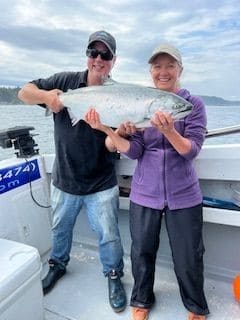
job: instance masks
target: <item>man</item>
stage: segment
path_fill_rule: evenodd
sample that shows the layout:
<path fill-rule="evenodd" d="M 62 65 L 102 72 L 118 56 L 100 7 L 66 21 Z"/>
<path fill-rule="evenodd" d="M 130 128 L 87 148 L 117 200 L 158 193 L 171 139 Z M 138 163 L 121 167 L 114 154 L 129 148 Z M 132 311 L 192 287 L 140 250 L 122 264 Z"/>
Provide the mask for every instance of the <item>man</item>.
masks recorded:
<path fill-rule="evenodd" d="M 55 146 L 56 154 L 52 176 L 51 198 L 53 211 L 53 224 L 52 228 L 53 244 L 49 262 L 49 272 L 42 282 L 44 294 L 49 292 L 60 278 L 66 273 L 66 267 L 70 259 L 70 252 L 72 244 L 73 227 L 80 210 L 84 205 L 92 229 L 98 234 L 100 259 L 102 263 L 104 275 L 108 278 L 109 300 L 111 306 L 116 313 L 125 309 L 126 303 L 126 295 L 120 279 L 123 275 L 123 251 L 118 226 L 118 198 L 119 194 L 114 166 L 114 157 L 105 146 L 106 135 L 90 127 L 84 120 L 80 120 L 76 125 L 72 127 L 71 118 L 66 108 L 62 105 L 59 99 L 59 94 L 68 90 L 93 85 L 101 85 L 103 78 L 108 77 L 116 59 L 116 41 L 112 35 L 104 31 L 98 31 L 90 35 L 86 52 L 87 58 L 87 70 L 80 72 L 63 72 L 55 74 L 46 79 L 38 79 L 26 84 L 19 92 L 19 99 L 28 104 L 38 104 L 53 111 Z"/>

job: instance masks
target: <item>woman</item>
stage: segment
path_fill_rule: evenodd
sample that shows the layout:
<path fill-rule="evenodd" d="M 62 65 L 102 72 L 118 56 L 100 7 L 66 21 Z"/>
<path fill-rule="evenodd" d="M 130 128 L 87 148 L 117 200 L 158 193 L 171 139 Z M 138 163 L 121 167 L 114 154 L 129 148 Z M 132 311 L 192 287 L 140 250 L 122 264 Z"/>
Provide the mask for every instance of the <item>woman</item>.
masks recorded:
<path fill-rule="evenodd" d="M 183 70 L 181 54 L 176 48 L 168 44 L 163 44 L 154 50 L 149 60 L 151 75 L 156 88 L 177 94 L 189 101 L 194 105 L 192 112 L 182 120 L 175 121 L 169 113 L 157 111 L 152 119 L 152 127 L 137 132 L 129 123 L 121 126 L 116 132 L 100 123 L 98 115 L 94 110 L 90 110 L 86 117 L 86 121 L 92 126 L 105 132 L 108 136 L 106 145 L 110 151 L 117 149 L 132 159 L 137 159 L 138 163 L 133 176 L 130 197 L 130 229 L 132 241 L 131 251 L 132 271 L 134 279 L 134 284 L 131 297 L 133 320 L 144 320 L 148 319 L 149 312 L 155 300 L 153 289 L 156 257 L 159 245 L 159 238 L 163 213 L 165 214 L 165 221 L 172 253 L 174 268 L 178 282 L 183 304 L 189 312 L 187 320 L 203 320 L 209 312 L 203 289 L 203 258 L 204 248 L 202 236 L 202 196 L 197 176 L 192 163 L 202 147 L 206 130 L 206 114 L 204 105 L 198 97 L 191 96 L 187 89 L 179 89 L 179 79 Z M 123 137 L 127 134 L 131 134 L 128 139 Z"/>

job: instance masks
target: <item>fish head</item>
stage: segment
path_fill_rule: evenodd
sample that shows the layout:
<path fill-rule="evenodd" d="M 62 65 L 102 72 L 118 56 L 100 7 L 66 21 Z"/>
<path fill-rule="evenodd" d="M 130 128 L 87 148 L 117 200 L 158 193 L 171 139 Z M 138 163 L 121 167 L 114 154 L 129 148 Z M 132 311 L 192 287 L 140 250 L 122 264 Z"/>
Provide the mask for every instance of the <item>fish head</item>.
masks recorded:
<path fill-rule="evenodd" d="M 193 106 L 191 103 L 180 102 L 175 104 L 172 107 L 172 111 L 170 112 L 172 116 L 175 120 L 183 118 L 190 114 L 192 110 Z"/>
<path fill-rule="evenodd" d="M 151 102 L 146 110 L 146 115 L 145 113 L 146 118 L 151 118 L 155 112 L 160 111 L 166 112 L 170 113 L 173 117 L 175 119 L 179 119 L 183 118 L 189 114 L 192 110 L 193 106 L 190 102 L 186 100 L 181 97 L 171 93 L 167 93 L 165 92 L 164 94 L 151 101 Z"/>

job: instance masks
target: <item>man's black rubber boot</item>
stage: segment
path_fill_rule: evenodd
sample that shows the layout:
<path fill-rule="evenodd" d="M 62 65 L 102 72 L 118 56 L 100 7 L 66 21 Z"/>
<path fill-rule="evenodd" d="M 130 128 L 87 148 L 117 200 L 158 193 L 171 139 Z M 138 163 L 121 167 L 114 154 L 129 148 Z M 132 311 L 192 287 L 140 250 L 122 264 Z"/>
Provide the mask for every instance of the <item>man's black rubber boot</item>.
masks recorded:
<path fill-rule="evenodd" d="M 122 284 L 121 280 L 119 276 L 114 269 L 108 275 L 108 281 L 109 297 L 109 301 L 112 308 L 115 312 L 120 312 L 124 310 L 126 306 L 126 294 Z"/>
<path fill-rule="evenodd" d="M 59 279 L 66 273 L 66 268 L 59 264 L 58 264 L 51 260 L 49 260 L 49 270 L 47 275 L 42 281 L 42 286 L 44 295 L 45 294 L 49 292 L 54 286 Z"/>

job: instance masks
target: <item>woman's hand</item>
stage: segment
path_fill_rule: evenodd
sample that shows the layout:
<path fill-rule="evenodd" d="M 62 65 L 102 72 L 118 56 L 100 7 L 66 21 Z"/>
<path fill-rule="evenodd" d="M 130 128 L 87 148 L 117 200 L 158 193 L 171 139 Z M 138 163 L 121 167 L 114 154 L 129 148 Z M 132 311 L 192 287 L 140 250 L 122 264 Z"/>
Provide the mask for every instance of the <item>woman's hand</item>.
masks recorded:
<path fill-rule="evenodd" d="M 119 134 L 118 135 L 125 138 L 134 133 L 138 130 L 137 129 L 134 124 L 129 121 L 126 122 L 121 124 L 117 130 L 115 131 Z"/>
<path fill-rule="evenodd" d="M 88 112 L 86 113 L 85 117 L 85 121 L 94 129 L 100 130 L 101 131 L 106 132 L 106 131 L 109 127 L 106 126 L 101 123 L 99 114 L 98 113 L 94 108 L 90 108 Z"/>
<path fill-rule="evenodd" d="M 191 149 L 191 141 L 178 133 L 174 126 L 174 120 L 172 116 L 169 113 L 165 112 L 157 111 L 159 112 L 156 112 L 151 120 L 152 125 L 156 127 L 165 137 L 177 152 L 181 155 L 187 154 Z"/>
<path fill-rule="evenodd" d="M 174 131 L 174 120 L 172 116 L 168 113 L 167 112 L 157 111 L 153 116 L 151 120 L 151 124 L 157 128 L 162 134 L 166 134 L 170 133 Z"/>

